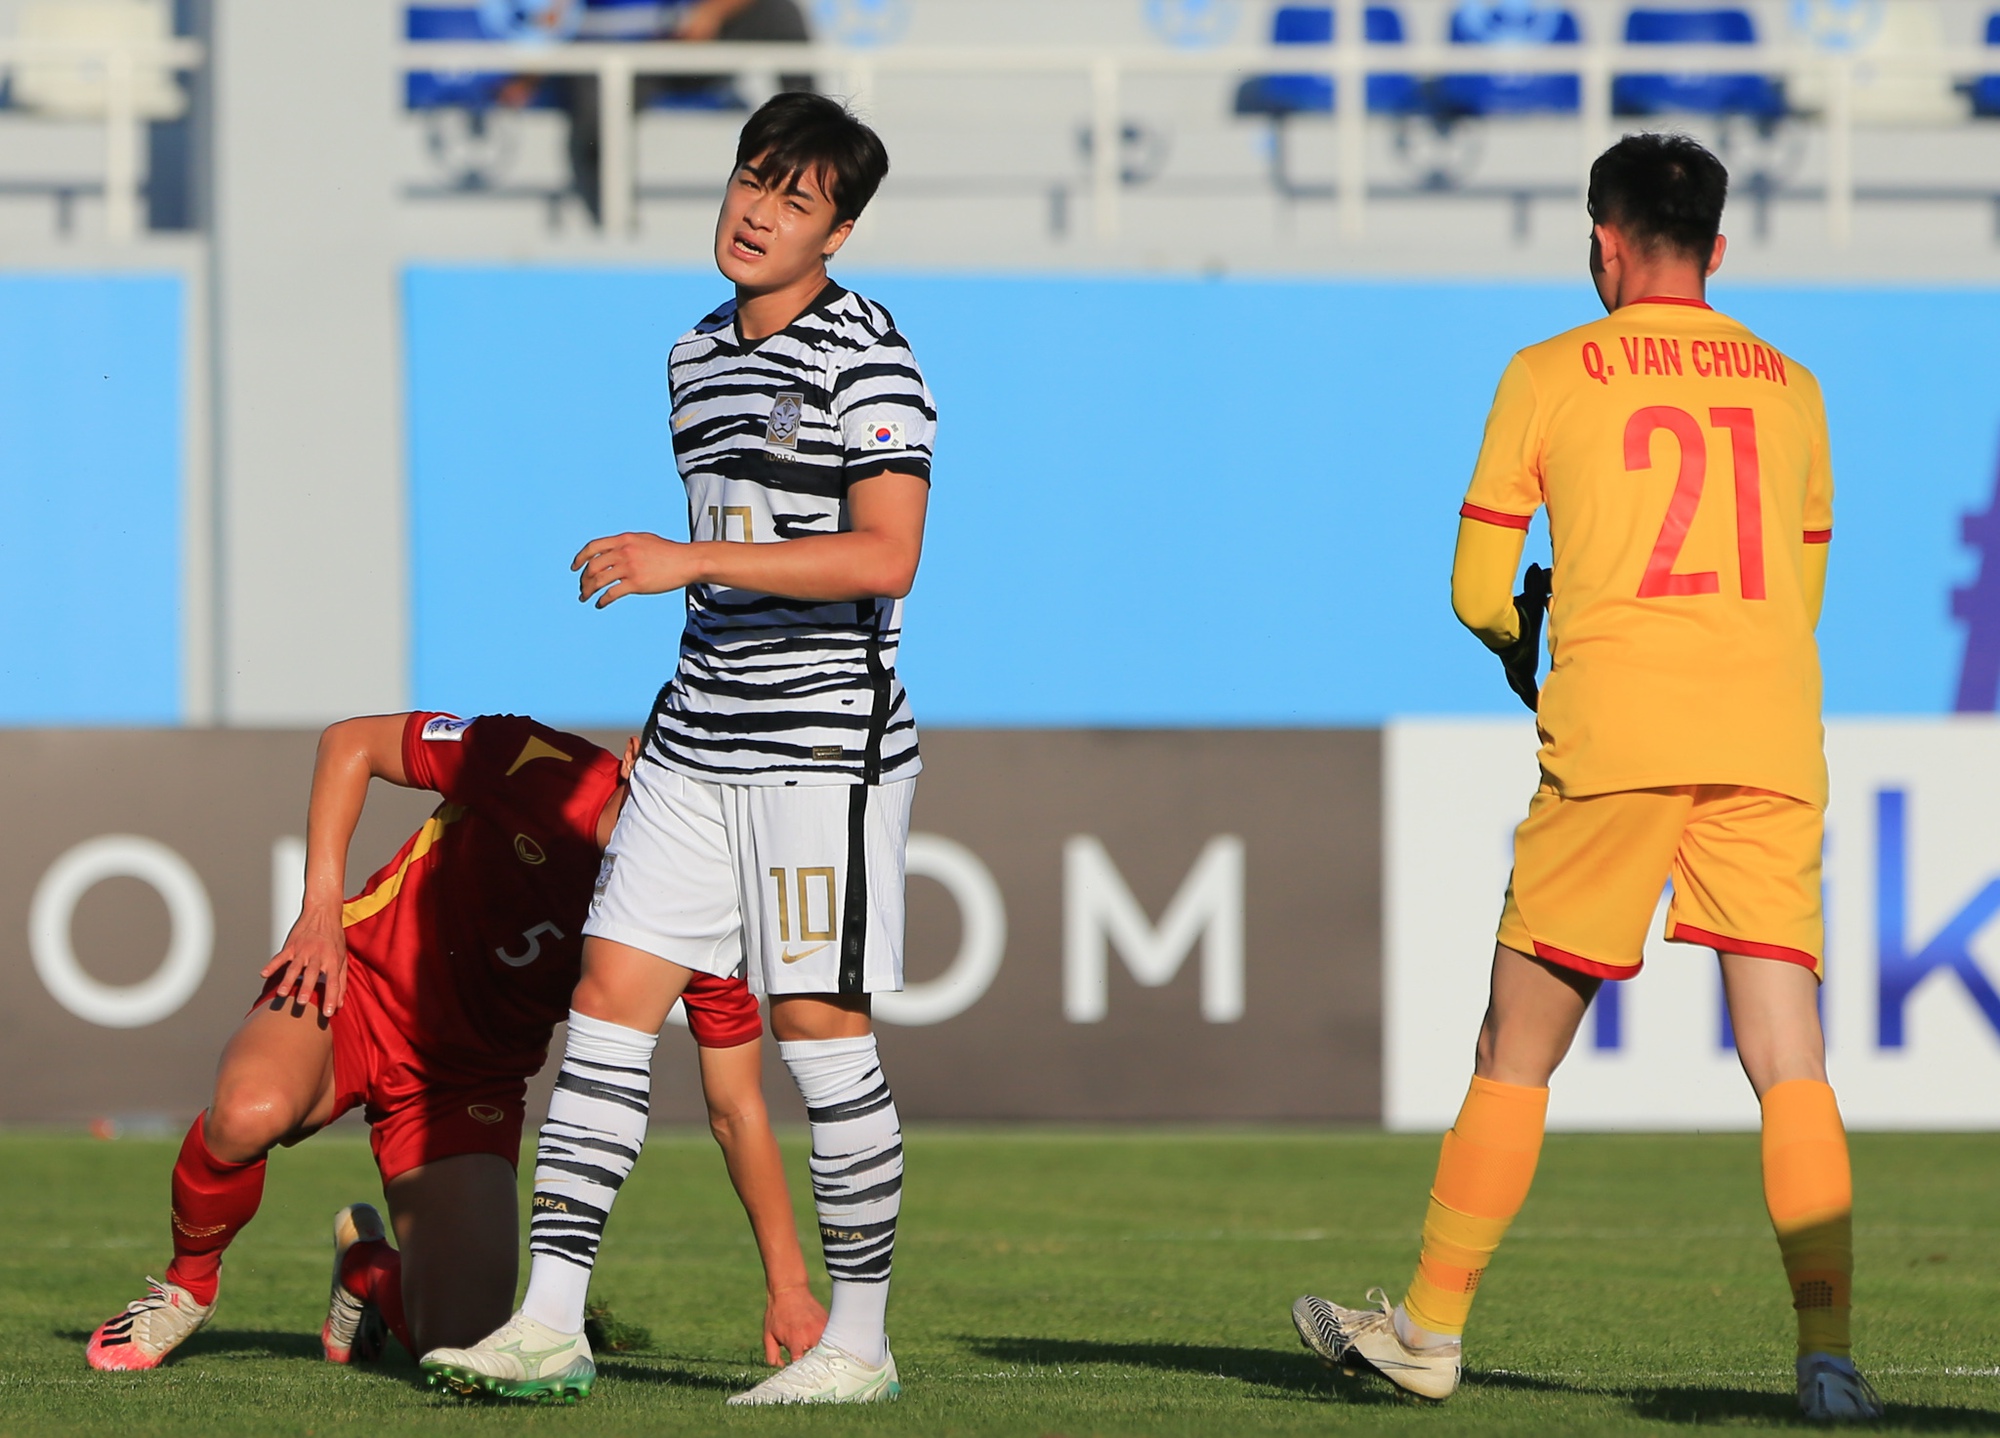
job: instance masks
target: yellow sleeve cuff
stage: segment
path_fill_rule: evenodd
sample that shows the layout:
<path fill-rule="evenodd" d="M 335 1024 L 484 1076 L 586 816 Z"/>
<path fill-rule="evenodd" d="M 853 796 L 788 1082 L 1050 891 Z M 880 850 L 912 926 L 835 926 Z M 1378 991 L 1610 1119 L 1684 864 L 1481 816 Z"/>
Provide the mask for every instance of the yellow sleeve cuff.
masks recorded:
<path fill-rule="evenodd" d="M 1803 570 L 1807 611 L 1812 623 L 1816 628 L 1821 613 L 1827 579 L 1830 544 L 1822 540 L 1804 544 L 1805 556 Z"/>
<path fill-rule="evenodd" d="M 1472 518 L 1461 518 L 1452 574 L 1452 602 L 1457 618 L 1491 649 L 1503 649 L 1520 639 L 1520 624 L 1513 600 L 1515 578 L 1526 539 L 1525 530 Z"/>

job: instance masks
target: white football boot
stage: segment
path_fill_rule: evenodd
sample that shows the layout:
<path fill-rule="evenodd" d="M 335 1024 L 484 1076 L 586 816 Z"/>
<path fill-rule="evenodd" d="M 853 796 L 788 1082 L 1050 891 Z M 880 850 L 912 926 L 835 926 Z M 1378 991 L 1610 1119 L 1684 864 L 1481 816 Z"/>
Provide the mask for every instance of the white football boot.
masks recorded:
<path fill-rule="evenodd" d="M 794 1362 L 750 1390 L 731 1396 L 726 1402 L 731 1406 L 783 1404 L 846 1404 L 891 1401 L 900 1395 L 901 1387 L 893 1354 L 885 1353 L 885 1362 L 878 1367 L 868 1366 L 855 1357 L 822 1341 Z"/>
<path fill-rule="evenodd" d="M 1883 1404 L 1867 1380 L 1857 1372 L 1851 1359 L 1818 1352 L 1798 1357 L 1796 1364 L 1799 1404 L 1806 1418 L 1824 1422 L 1872 1421 L 1883 1416 Z"/>
<path fill-rule="evenodd" d="M 1454 1393 L 1461 1376 L 1462 1344 L 1457 1341 L 1416 1350 L 1405 1344 L 1396 1329 L 1393 1308 L 1380 1288 L 1369 1291 L 1369 1298 L 1379 1303 L 1379 1309 L 1349 1309 L 1309 1295 L 1301 1298 L 1292 1307 L 1293 1324 L 1304 1345 L 1329 1365 L 1352 1371 L 1357 1367 L 1370 1368 L 1402 1389 L 1427 1399 L 1442 1400 Z"/>
<path fill-rule="evenodd" d="M 359 1203 L 342 1208 L 335 1216 L 333 1224 L 334 1254 L 328 1313 L 321 1335 L 324 1358 L 331 1362 L 369 1361 L 380 1356 L 383 1326 L 378 1310 L 342 1286 L 341 1277 L 344 1259 L 355 1243 L 384 1240 L 385 1230 L 380 1214 L 371 1204 Z"/>
<path fill-rule="evenodd" d="M 215 1311 L 216 1304 L 200 1305 L 184 1287 L 148 1278 L 148 1295 L 127 1305 L 124 1311 L 97 1328 L 87 1343 L 86 1358 L 92 1368 L 106 1371 L 148 1370 L 157 1367 L 171 1352 L 206 1323 Z"/>
<path fill-rule="evenodd" d="M 438 1348 L 425 1353 L 419 1362 L 430 1386 L 466 1394 L 483 1393 L 497 1397 L 547 1403 L 574 1403 L 589 1394 L 597 1375 L 588 1340 L 582 1333 L 568 1334 L 552 1329 L 523 1313 L 516 1313 L 508 1323 L 469 1349 Z"/>

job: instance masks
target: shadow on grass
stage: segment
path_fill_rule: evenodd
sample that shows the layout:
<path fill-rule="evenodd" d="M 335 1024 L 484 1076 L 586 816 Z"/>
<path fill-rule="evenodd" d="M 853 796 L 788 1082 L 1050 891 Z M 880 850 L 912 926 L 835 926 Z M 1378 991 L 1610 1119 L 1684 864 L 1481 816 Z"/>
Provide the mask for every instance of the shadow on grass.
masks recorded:
<path fill-rule="evenodd" d="M 204 1328 L 189 1338 L 170 1355 L 169 1361 L 195 1356 L 256 1356 L 324 1361 L 318 1334 L 265 1330 L 236 1330 Z M 57 1330 L 53 1336 L 83 1345 L 88 1343 L 94 1330 Z"/>
<path fill-rule="evenodd" d="M 604 1356 L 596 1360 L 600 1375 L 615 1378 L 622 1382 L 643 1383 L 682 1389 L 732 1393 L 749 1386 L 736 1378 L 701 1372 L 678 1365 L 688 1360 L 665 1354 L 656 1363 L 635 1355 L 621 1355 L 616 1357 Z"/>
<path fill-rule="evenodd" d="M 1114 1343 L 1046 1338 L 960 1336 L 971 1352 L 996 1361 L 1026 1365 L 1105 1364 L 1230 1378 L 1301 1397 L 1336 1396 L 1343 1405 L 1426 1405 L 1371 1374 L 1340 1380 L 1307 1355 L 1264 1349 L 1176 1343 Z M 1466 1374 L 1467 1387 L 1575 1396 L 1624 1405 L 1634 1417 L 1691 1426 L 1748 1421 L 1763 1424 L 1819 1429 L 1804 1418 L 1790 1393 L 1750 1390 L 1695 1382 L 1681 1385 L 1583 1385 L 1514 1372 L 1473 1370 Z M 1885 1418 L 1871 1427 L 1876 1431 L 2000 1433 L 2000 1414 L 1989 1410 L 1888 1402 Z"/>
<path fill-rule="evenodd" d="M 1469 1387 L 1594 1397 L 1623 1402 L 1635 1416 L 1655 1421 L 1695 1426 L 1749 1420 L 1762 1423 L 1822 1430 L 1823 1425 L 1809 1422 L 1800 1412 L 1795 1397 L 1788 1393 L 1751 1390 L 1695 1382 L 1681 1385 L 1585 1386 L 1518 1373 L 1472 1371 L 1465 1376 Z M 1980 1409 L 1901 1403 L 1885 1400 L 1885 1418 L 1870 1426 L 1874 1431 L 2000 1433 L 2000 1413 Z"/>
<path fill-rule="evenodd" d="M 325 1363 L 319 1335 L 277 1330 L 240 1330 L 205 1328 L 192 1335 L 168 1357 L 167 1367 L 192 1359 L 257 1357 Z M 380 1360 L 349 1365 L 350 1371 L 375 1379 L 423 1388 L 423 1374 L 397 1343 L 390 1342 Z M 55 1330 L 52 1336 L 84 1346 L 92 1335 L 92 1330 Z"/>
<path fill-rule="evenodd" d="M 1257 1348 L 1175 1343 L 1118 1343 L 1042 1338 L 960 1336 L 971 1351 L 996 1361 L 1026 1365 L 1107 1364 L 1230 1378 L 1291 1394 L 1319 1397 L 1329 1389 L 1330 1375 L 1311 1356 Z M 1360 1403 L 1399 1401 L 1396 1393 L 1385 1385 L 1343 1388 L 1342 1397 Z"/>

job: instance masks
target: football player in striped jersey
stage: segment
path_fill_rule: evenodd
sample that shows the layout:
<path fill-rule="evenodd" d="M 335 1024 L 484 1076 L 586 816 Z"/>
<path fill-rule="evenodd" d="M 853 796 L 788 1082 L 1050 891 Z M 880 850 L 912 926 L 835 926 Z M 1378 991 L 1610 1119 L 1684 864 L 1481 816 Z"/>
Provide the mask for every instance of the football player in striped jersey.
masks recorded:
<path fill-rule="evenodd" d="M 772 1002 L 772 1030 L 811 1119 L 815 1200 L 832 1293 L 827 1331 L 812 1352 L 730 1403 L 871 1402 L 901 1391 L 885 1328 L 903 1170 L 901 1128 L 871 1032 L 871 994 L 901 989 L 905 843 L 919 755 L 915 723 L 897 669 L 902 603 L 919 566 L 936 412 L 909 347 L 886 309 L 831 280 L 827 270 L 889 166 L 879 138 L 832 99 L 788 93 L 770 101 L 745 124 L 717 223 L 715 260 L 736 294 L 674 344 L 668 366 L 674 455 L 686 496 L 690 543 L 638 531 L 591 540 L 575 558 L 583 601 L 685 591 L 686 620 L 680 651 L 658 699 L 590 917 L 566 1063 L 612 1065 L 643 1075 L 661 1017 L 695 976 L 750 969 Z M 520 1314 L 479 1346 L 426 1355 L 426 1367 L 535 1398 L 573 1360 L 601 1228 L 629 1164 L 593 1162 L 581 1173 L 577 1148 L 607 1144 L 635 1156 L 644 1134 L 644 1094 L 559 1092 L 541 1134 L 531 1231 L 532 1273 Z"/>

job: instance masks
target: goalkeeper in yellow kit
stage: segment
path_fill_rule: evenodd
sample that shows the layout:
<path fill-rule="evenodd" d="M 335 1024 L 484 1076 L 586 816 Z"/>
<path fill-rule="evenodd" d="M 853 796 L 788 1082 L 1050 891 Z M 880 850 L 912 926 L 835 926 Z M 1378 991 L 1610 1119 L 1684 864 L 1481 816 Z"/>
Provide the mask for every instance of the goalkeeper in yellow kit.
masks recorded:
<path fill-rule="evenodd" d="M 1851 1189 L 1845 1134 L 1826 1072 L 1816 996 L 1823 950 L 1820 872 L 1826 782 L 1815 628 L 1825 581 L 1832 489 L 1823 401 L 1812 374 L 1704 302 L 1705 280 L 1721 264 L 1726 171 L 1712 154 L 1685 136 L 1629 136 L 1596 160 L 1590 177 L 1591 273 L 1609 316 L 1518 353 L 1502 375 L 1461 519 L 1452 585 L 1457 616 L 1506 661 L 1509 681 L 1537 711 L 1542 782 L 1518 831 L 1470 1092 L 1442 1148 L 1416 1273 L 1401 1304 L 1366 1311 L 1302 1297 L 1292 1311 L 1301 1339 L 1327 1361 L 1373 1368 L 1406 1390 L 1441 1400 L 1458 1386 L 1463 1330 L 1480 1277 L 1529 1189 L 1541 1143 L 1550 1081 L 1600 983 L 1635 975 L 1663 883 L 1672 879 L 1667 938 L 1717 950 L 1740 1059 L 1762 1107 L 1764 1191 L 1798 1314 L 1798 1397 L 1809 1418 L 1877 1417 L 1881 1404 L 1850 1361 Z M 1537 697 L 1533 679 L 1541 614 L 1536 569 L 1522 599 L 1511 592 L 1531 514 L 1546 505 L 1552 537 L 1551 674 Z"/>

